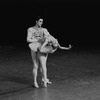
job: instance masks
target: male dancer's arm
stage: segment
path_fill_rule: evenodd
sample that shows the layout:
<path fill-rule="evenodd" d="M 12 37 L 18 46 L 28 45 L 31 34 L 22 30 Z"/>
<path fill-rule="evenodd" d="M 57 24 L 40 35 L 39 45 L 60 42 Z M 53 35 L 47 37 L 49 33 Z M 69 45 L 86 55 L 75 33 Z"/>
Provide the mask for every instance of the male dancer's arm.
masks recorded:
<path fill-rule="evenodd" d="M 38 40 L 31 34 L 34 34 L 34 29 L 30 28 L 26 31 L 28 31 L 27 36 L 27 42 L 34 42 Z"/>

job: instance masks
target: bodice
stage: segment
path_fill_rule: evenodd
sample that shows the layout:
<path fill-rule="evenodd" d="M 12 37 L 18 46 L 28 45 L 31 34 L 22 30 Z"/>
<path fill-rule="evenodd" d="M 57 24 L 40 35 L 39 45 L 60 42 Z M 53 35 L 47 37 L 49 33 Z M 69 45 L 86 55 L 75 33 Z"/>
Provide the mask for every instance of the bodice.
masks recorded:
<path fill-rule="evenodd" d="M 32 33 L 32 37 L 35 38 L 40 42 L 44 42 L 44 33 L 42 28 L 40 29 L 35 29 L 34 27 L 34 32 Z"/>

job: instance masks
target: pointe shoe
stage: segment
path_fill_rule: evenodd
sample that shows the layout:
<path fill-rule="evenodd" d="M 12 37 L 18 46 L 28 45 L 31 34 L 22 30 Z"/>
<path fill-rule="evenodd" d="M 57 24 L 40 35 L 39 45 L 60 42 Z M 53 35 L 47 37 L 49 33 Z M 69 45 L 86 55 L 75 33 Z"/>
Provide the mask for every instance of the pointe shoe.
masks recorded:
<path fill-rule="evenodd" d="M 48 81 L 47 84 L 52 84 L 52 82 Z"/>
<path fill-rule="evenodd" d="M 33 86 L 36 88 L 40 88 L 39 87 L 37 83 L 38 82 L 34 82 Z"/>
<path fill-rule="evenodd" d="M 45 87 L 47 87 L 47 83 L 45 81 L 43 84 L 43 87 L 47 88 Z"/>
<path fill-rule="evenodd" d="M 46 80 L 42 79 L 43 85 L 45 87 L 47 87 L 47 84 L 51 84 L 53 83 L 49 81 L 49 79 Z"/>
<path fill-rule="evenodd" d="M 48 84 L 52 84 L 51 80 L 50 82 L 49 79 L 44 80 L 43 78 L 42 81 L 42 82 L 46 82 Z"/>
<path fill-rule="evenodd" d="M 48 79 L 46 80 L 47 84 L 52 84 L 52 82 Z"/>

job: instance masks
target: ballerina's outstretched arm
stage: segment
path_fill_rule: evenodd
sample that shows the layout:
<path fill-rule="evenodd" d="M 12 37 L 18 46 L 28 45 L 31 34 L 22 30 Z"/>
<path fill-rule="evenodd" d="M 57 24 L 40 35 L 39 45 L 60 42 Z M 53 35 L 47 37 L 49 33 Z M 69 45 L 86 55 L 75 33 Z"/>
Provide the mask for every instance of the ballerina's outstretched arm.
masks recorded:
<path fill-rule="evenodd" d="M 59 42 L 58 45 L 59 49 L 68 50 L 72 48 L 72 47 L 69 43 L 69 47 L 66 47 L 60 46 Z"/>

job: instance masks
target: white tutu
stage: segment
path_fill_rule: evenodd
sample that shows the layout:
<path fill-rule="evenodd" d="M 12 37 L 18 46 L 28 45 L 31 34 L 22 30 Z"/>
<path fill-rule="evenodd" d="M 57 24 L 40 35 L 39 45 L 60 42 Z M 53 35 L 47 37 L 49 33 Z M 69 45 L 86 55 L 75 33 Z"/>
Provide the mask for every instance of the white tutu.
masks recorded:
<path fill-rule="evenodd" d="M 34 42 L 29 44 L 29 48 L 35 52 L 39 51 L 38 50 L 42 45 L 42 44 L 38 42 Z"/>
<path fill-rule="evenodd" d="M 39 48 L 39 51 L 43 53 L 53 53 L 57 50 L 58 46 L 50 45 L 49 44 L 47 45 L 43 48 Z"/>

